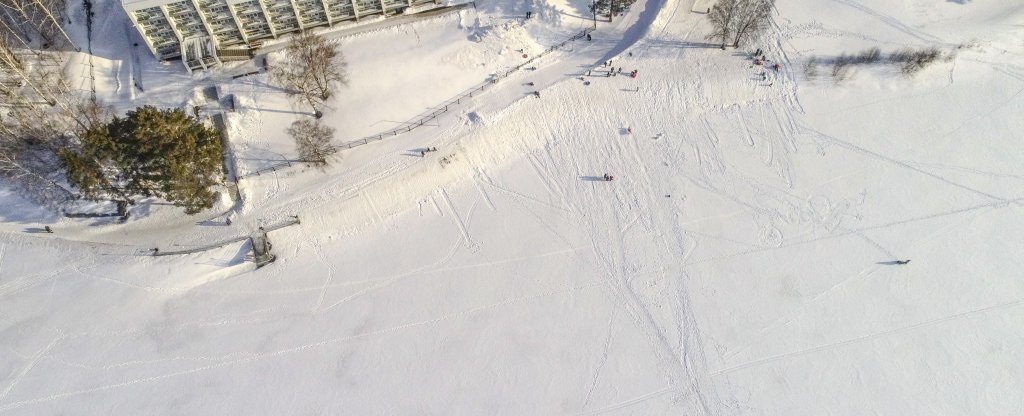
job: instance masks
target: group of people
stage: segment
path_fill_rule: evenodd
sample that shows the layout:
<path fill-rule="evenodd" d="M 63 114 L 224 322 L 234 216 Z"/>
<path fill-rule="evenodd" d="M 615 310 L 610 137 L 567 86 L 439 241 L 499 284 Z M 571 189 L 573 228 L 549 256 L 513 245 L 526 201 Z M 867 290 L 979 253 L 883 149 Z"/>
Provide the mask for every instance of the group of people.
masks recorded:
<path fill-rule="evenodd" d="M 425 157 L 425 154 L 428 152 L 436 152 L 438 148 L 434 147 L 428 147 L 428 148 L 421 150 L 420 151 L 420 155 L 421 157 Z"/>
<path fill-rule="evenodd" d="M 765 55 L 764 51 L 758 47 L 753 54 L 753 63 L 749 66 L 753 67 L 755 65 L 761 66 L 762 65 L 767 66 L 777 72 L 780 70 L 780 63 L 775 63 L 768 66 L 768 63 L 771 61 Z M 767 81 L 768 76 L 766 71 L 761 71 L 759 75 L 762 81 Z"/>

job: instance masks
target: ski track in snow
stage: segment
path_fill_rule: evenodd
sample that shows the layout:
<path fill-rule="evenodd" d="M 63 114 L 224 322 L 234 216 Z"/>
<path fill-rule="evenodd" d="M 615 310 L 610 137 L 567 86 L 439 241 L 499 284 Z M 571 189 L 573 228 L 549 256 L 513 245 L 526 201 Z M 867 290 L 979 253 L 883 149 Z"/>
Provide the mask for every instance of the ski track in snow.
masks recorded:
<path fill-rule="evenodd" d="M 2 402 L 7 396 L 45 355 L 63 338 L 59 336 L 53 339 L 49 344 L 42 348 L 30 357 L 28 361 L 12 378 L 6 387 L 0 393 L 0 402 Z"/>
<path fill-rule="evenodd" d="M 582 405 L 580 413 L 584 413 L 592 400 L 594 391 L 600 378 L 601 371 L 607 363 L 609 351 L 613 339 L 614 319 L 618 309 L 613 309 L 609 316 L 608 323 L 607 334 L 601 350 L 601 356 L 599 361 L 594 370 L 593 378 L 588 389 Z"/>
<path fill-rule="evenodd" d="M 476 174 L 471 174 L 471 180 L 474 186 L 480 194 L 482 198 L 488 207 L 492 211 L 497 211 L 497 209 L 493 202 L 487 193 L 482 187 L 480 178 L 482 174 L 478 167 Z"/>
<path fill-rule="evenodd" d="M 269 352 L 251 353 L 241 358 L 230 359 L 204 366 L 146 377 L 84 389 L 53 394 L 46 396 L 0 405 L 0 413 L 30 405 L 66 398 L 164 380 L 172 378 L 190 375 L 231 366 L 255 362 L 303 352 L 316 348 L 374 337 L 383 336 L 402 331 L 440 323 L 452 319 L 465 317 L 490 311 L 496 308 L 534 301 L 569 291 L 577 291 L 597 287 L 599 283 L 591 283 L 586 285 L 567 287 L 561 286 L 542 292 L 508 299 L 499 302 L 447 314 L 432 319 L 414 322 L 373 331 L 347 336 L 332 338 Z M 52 345 L 44 349 L 43 354 L 50 349 Z"/>
<path fill-rule="evenodd" d="M 610 406 L 580 414 L 581 415 L 597 415 L 623 409 L 672 392 L 674 387 L 669 386 L 634 398 L 620 402 Z"/>
<path fill-rule="evenodd" d="M 716 377 L 767 364 L 796 357 L 869 341 L 890 336 L 899 335 L 919 329 L 925 328 L 952 321 L 973 317 L 977 315 L 1024 305 L 1024 298 L 986 307 L 974 309 L 952 315 L 925 321 L 910 325 L 874 333 L 862 336 L 773 356 L 729 367 L 712 372 L 712 376 Z"/>
<path fill-rule="evenodd" d="M 464 221 L 456 210 L 445 188 L 441 188 L 438 192 L 445 204 L 451 214 L 452 221 L 459 231 L 466 246 L 470 251 L 475 252 L 480 249 L 480 243 L 472 239 L 468 229 Z"/>
<path fill-rule="evenodd" d="M 748 370 L 1022 306 L 1024 299 L 927 315 L 935 318 L 880 331 L 813 338 L 791 351 L 759 357 L 751 353 L 810 316 L 813 309 L 855 291 L 857 285 L 880 281 L 881 264 L 848 267 L 815 281 L 814 294 L 804 295 L 757 327 L 736 330 L 744 335 L 732 345 L 721 345 L 721 322 L 737 324 L 728 297 L 750 294 L 717 294 L 715 268 L 695 265 L 731 261 L 793 247 L 844 238 L 854 241 L 859 254 L 897 258 L 896 253 L 925 245 L 1005 207 L 1018 212 L 1024 197 L 971 186 L 980 177 L 1011 183 L 1024 177 L 1004 166 L 979 168 L 943 159 L 899 160 L 854 139 L 835 138 L 815 129 L 796 92 L 800 75 L 788 53 L 804 54 L 773 20 L 770 34 L 759 40 L 784 67 L 773 74 L 776 89 L 762 88 L 746 97 L 721 96 L 703 75 L 686 80 L 696 85 L 659 93 L 655 87 L 675 84 L 622 77 L 592 78 L 587 90 L 573 87 L 567 75 L 583 75 L 597 56 L 642 68 L 699 53 L 700 13 L 678 12 L 684 1 L 650 0 L 633 5 L 628 17 L 603 26 L 592 43 L 573 44 L 574 52 L 548 54 L 529 77 L 559 74 L 541 82 L 545 100 L 503 97 L 518 95 L 515 76 L 461 104 L 487 121 L 470 127 L 447 127 L 455 113 L 437 119 L 441 134 L 427 138 L 460 158 L 441 169 L 391 151 L 401 147 L 382 144 L 378 155 L 360 148 L 358 161 L 338 175 L 323 175 L 316 185 L 303 184 L 304 170 L 274 172 L 252 181 L 243 213 L 288 212 L 315 219 L 300 230 L 293 258 L 313 264 L 319 278 L 268 288 L 222 285 L 199 288 L 203 283 L 251 270 L 231 266 L 165 287 L 146 286 L 151 280 L 111 276 L 101 262 L 75 260 L 72 265 L 0 280 L 0 297 L 13 297 L 50 281 L 50 301 L 67 276 L 176 301 L 192 290 L 230 305 L 233 295 L 298 295 L 301 311 L 274 307 L 241 313 L 224 312 L 196 320 L 139 321 L 139 326 L 83 326 L 75 334 L 38 338 L 10 366 L 10 377 L 0 394 L 0 413 L 36 404 L 147 384 L 417 330 L 443 337 L 441 324 L 522 308 L 540 308 L 542 298 L 564 296 L 575 309 L 575 293 L 598 287 L 602 303 L 579 306 L 594 309 L 594 334 L 571 397 L 559 397 L 583 414 L 628 413 L 661 403 L 684 414 L 725 415 L 760 409 L 756 389 L 741 374 Z M 515 286 L 485 302 L 476 298 L 438 313 L 406 317 L 344 335 L 313 333 L 274 346 L 213 353 L 152 355 L 115 363 L 63 356 L 70 339 L 141 338 L 155 332 L 181 332 L 195 328 L 256 329 L 270 322 L 302 323 L 304 319 L 362 312 L 363 304 L 420 286 L 402 284 L 464 270 L 479 274 L 523 264 L 593 262 L 593 276 L 537 276 L 551 279 L 536 287 Z M 864 213 L 839 185 L 865 178 L 872 168 L 833 171 L 809 188 L 804 162 L 815 154 L 797 154 L 806 145 L 831 146 L 927 177 L 936 191 L 960 190 L 976 195 L 951 209 L 869 217 L 871 225 L 849 224 Z M 399 227 L 405 203 L 411 204 L 415 223 L 434 222 L 442 232 L 434 244 L 450 244 L 442 257 L 395 270 L 372 272 L 346 282 L 331 256 L 332 238 L 317 234 L 341 223 L 342 230 Z M 497 260 L 500 244 L 480 253 L 494 217 L 515 218 L 545 243 Z M 29 392 L 26 386 L 45 366 L 40 363 L 62 365 L 87 371 L 119 371 L 98 382 L 60 385 Z M 927 44 L 946 45 L 944 40 L 853 0 L 832 0 Z M 943 137 L 992 119 L 1021 95 L 1023 88 L 1004 101 L 989 104 L 959 118 Z M 113 60 L 108 69 L 116 94 L 134 96 L 135 63 Z M 529 113 L 528 132 L 508 141 L 470 142 L 502 131 L 487 127 Z M 558 108 L 560 102 L 578 103 L 636 83 L 645 93 L 615 95 L 614 104 L 602 109 Z M 877 231 L 946 217 L 942 226 L 897 240 Z M 644 111 L 648 99 L 664 100 L 681 113 L 665 120 Z M 622 384 L 624 360 L 637 360 L 635 367 L 653 369 L 635 384 Z M 1016 81 L 1024 80 L 1024 71 L 1014 64 L 976 61 Z M 884 99 L 834 110 L 903 104 L 909 96 L 884 93 Z M 241 150 L 272 153 L 274 143 L 257 134 Z M 394 198 L 392 184 L 424 178 L 423 187 Z M 0 275 L 11 270 L 13 244 L 0 243 Z M 502 17 L 487 21 L 493 35 L 496 20 L 524 31 L 530 21 Z M 263 132 L 274 122 L 253 111 L 249 130 Z M 568 128 L 597 124 L 594 137 L 577 137 Z M 279 278 L 290 267 L 286 260 L 260 276 Z M 697 64 L 699 70 L 717 71 L 743 59 L 722 60 L 721 66 Z M 926 94 L 952 94 L 952 68 L 947 84 Z M 613 182 L 588 180 L 604 171 L 617 176 Z M 714 211 L 701 209 L 706 195 L 718 205 Z M 360 217 L 343 223 L 353 204 Z M 330 296 L 334 288 L 348 288 L 340 299 Z M 246 98 L 259 102 L 255 84 Z M 423 214 L 428 201 L 438 218 Z M 640 336 L 632 346 L 623 332 Z M 957 182 L 955 173 L 977 175 Z M 798 388 L 764 391 L 793 394 Z M 5 325 L 19 321 L 1 313 Z M 862 194 L 875 188 L 854 184 Z M 362 203 L 339 204 L 362 196 Z M 628 125 L 636 134 L 619 132 Z"/>
<path fill-rule="evenodd" d="M 742 113 L 742 109 L 737 105 L 736 105 L 733 112 L 735 115 L 744 137 L 746 144 L 751 147 L 755 147 L 755 142 L 749 131 L 745 118 Z"/>
<path fill-rule="evenodd" d="M 1019 200 L 1011 199 L 995 195 L 955 182 L 936 174 L 923 170 L 903 161 L 897 160 L 837 138 L 812 129 L 803 125 L 800 130 L 814 137 L 842 147 L 857 153 L 884 161 L 899 167 L 905 168 L 933 178 L 947 184 L 988 198 L 1006 203 L 1021 204 Z"/>

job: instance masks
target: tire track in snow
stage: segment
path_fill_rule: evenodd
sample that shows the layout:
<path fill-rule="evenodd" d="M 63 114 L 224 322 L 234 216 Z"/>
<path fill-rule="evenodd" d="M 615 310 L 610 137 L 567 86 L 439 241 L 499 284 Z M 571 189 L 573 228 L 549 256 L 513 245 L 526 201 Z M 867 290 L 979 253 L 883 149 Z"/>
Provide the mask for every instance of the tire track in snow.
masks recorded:
<path fill-rule="evenodd" d="M 326 297 L 334 276 L 337 270 L 334 264 L 327 257 L 323 250 L 322 243 L 319 239 L 315 237 L 311 239 L 313 251 L 322 264 L 326 265 L 327 271 L 327 277 L 325 278 L 316 303 L 312 309 L 312 312 L 317 312 L 322 306 Z"/>
<path fill-rule="evenodd" d="M 540 299 L 559 294 L 584 290 L 600 286 L 600 282 L 591 282 L 576 286 L 559 285 L 553 289 L 542 292 L 504 300 L 500 302 L 451 313 L 435 318 L 353 335 L 337 337 L 270 352 L 256 353 L 242 357 L 195 368 L 167 373 L 84 389 L 53 394 L 46 396 L 0 405 L 0 413 L 27 406 L 72 397 L 175 378 L 246 363 L 250 363 L 282 356 L 299 353 L 312 349 L 390 334 L 409 329 L 440 323 L 451 319 L 467 317 L 497 308 Z M 651 397 L 640 397 L 645 400 Z"/>
<path fill-rule="evenodd" d="M 559 198 L 564 205 L 564 195 L 561 189 L 552 181 L 550 173 L 546 173 L 542 171 L 536 158 L 532 153 L 527 153 L 526 158 L 532 170 L 538 178 L 550 196 Z"/>
<path fill-rule="evenodd" d="M 14 388 L 27 375 L 43 356 L 51 350 L 64 337 L 58 336 L 53 339 L 49 344 L 38 351 L 31 357 L 26 365 L 12 377 L 6 388 L 2 391 L 0 391 L 0 401 L 3 401 Z"/>
<path fill-rule="evenodd" d="M 594 415 L 601 414 L 629 407 L 633 405 L 638 404 L 671 392 L 673 391 L 673 386 L 669 386 L 662 389 L 627 400 L 616 404 L 592 411 L 579 414 L 582 415 Z"/>
<path fill-rule="evenodd" d="M 480 182 L 480 177 L 483 175 L 481 170 L 478 166 L 476 169 L 476 174 L 471 174 L 471 179 L 475 187 L 481 195 L 481 197 L 484 201 L 491 211 L 497 211 L 496 207 L 489 196 L 483 188 Z"/>
<path fill-rule="evenodd" d="M 991 194 L 950 180 L 941 176 L 916 167 L 910 164 L 872 151 L 837 138 L 805 126 L 801 126 L 802 131 L 816 138 L 839 146 L 851 151 L 880 160 L 884 161 L 897 166 L 917 172 L 955 187 L 992 199 L 1006 203 L 1020 204 L 1019 200 L 1006 198 Z"/>
<path fill-rule="evenodd" d="M 803 355 L 824 351 L 836 348 L 904 333 L 948 322 L 994 311 L 1016 307 L 1024 305 L 1024 299 L 1018 299 L 1009 302 L 981 308 L 974 309 L 963 312 L 902 327 L 891 329 L 845 340 L 777 355 L 726 368 L 710 373 L 715 377 L 758 366 Z"/>
<path fill-rule="evenodd" d="M 378 283 L 358 291 L 335 302 L 324 308 L 320 309 L 321 312 L 325 312 L 336 307 L 367 294 L 387 287 L 401 280 L 418 275 L 429 269 L 435 268 L 449 261 L 455 255 L 464 239 L 458 238 L 453 243 L 448 253 L 441 259 L 429 265 L 426 265 L 408 272 L 402 273 L 386 278 L 380 279 Z"/>
<path fill-rule="evenodd" d="M 601 358 L 595 370 L 592 380 L 580 412 L 583 413 L 589 405 L 592 399 L 594 391 L 598 383 L 602 370 L 607 362 L 610 348 L 614 333 L 613 329 L 614 319 L 618 309 L 613 309 L 609 317 L 607 334 L 601 352 Z"/>
<path fill-rule="evenodd" d="M 537 199 L 495 184 L 486 180 L 485 184 L 499 191 L 515 198 L 531 201 L 540 205 L 567 213 L 571 213 L 571 211 L 563 207 L 556 206 L 548 202 Z"/>
<path fill-rule="evenodd" d="M 670 388 L 681 395 L 687 389 L 705 415 L 715 413 L 708 405 L 706 395 L 715 394 L 706 369 L 702 344 L 698 328 L 693 320 L 693 312 L 689 305 L 689 299 L 684 286 L 680 286 L 673 296 L 669 296 L 669 304 L 673 305 L 670 311 L 676 318 L 673 322 L 681 324 L 676 333 L 677 339 L 675 346 L 670 342 L 667 328 L 661 328 L 653 317 L 650 307 L 640 303 L 655 330 L 672 368 L 669 374 Z M 666 216 L 665 210 L 657 207 L 650 207 L 641 211 L 653 213 L 649 218 L 651 226 L 650 231 L 662 241 L 658 246 L 664 250 L 663 257 L 667 259 L 680 259 L 687 255 L 686 240 L 697 241 L 672 218 Z M 657 190 L 652 175 L 643 160 L 639 143 L 632 141 L 633 155 L 641 171 L 643 185 L 647 188 L 645 193 L 654 194 Z M 683 275 L 680 268 L 681 261 L 671 261 L 669 270 L 663 269 L 660 274 L 665 284 L 672 286 L 678 281 L 669 277 Z M 635 293 L 631 283 L 626 282 L 629 289 Z M 716 142 L 710 143 L 717 150 Z"/>
<path fill-rule="evenodd" d="M 745 119 L 742 114 L 742 110 L 737 103 L 734 107 L 734 113 L 742 130 L 746 144 L 751 147 L 755 146 L 754 140 L 750 133 Z"/>
<path fill-rule="evenodd" d="M 770 102 L 764 106 L 760 106 L 759 110 L 765 132 L 765 141 L 768 145 L 768 151 L 770 154 L 770 161 L 765 164 L 775 168 L 777 175 L 784 180 L 789 188 L 793 188 L 794 185 L 792 177 L 792 165 L 788 155 L 791 151 L 791 147 L 796 148 L 791 142 L 790 134 L 785 128 L 783 123 L 774 107 L 774 103 Z M 771 113 L 772 119 L 779 131 L 779 135 L 769 134 L 768 118 L 765 113 L 765 107 L 768 107 Z M 774 143 L 777 141 L 781 143 Z"/>
<path fill-rule="evenodd" d="M 478 251 L 480 248 L 480 243 L 473 240 L 469 232 L 467 227 L 452 203 L 446 189 L 442 187 L 438 192 L 441 196 L 445 204 L 452 216 L 452 221 L 459 231 L 465 243 L 467 248 L 474 252 Z"/>
<path fill-rule="evenodd" d="M 831 0 L 834 2 L 842 4 L 860 11 L 877 19 L 882 22 L 899 31 L 925 42 L 946 44 L 946 42 L 942 39 L 919 30 L 914 29 L 904 24 L 894 17 L 878 12 L 855 1 L 851 0 Z"/>

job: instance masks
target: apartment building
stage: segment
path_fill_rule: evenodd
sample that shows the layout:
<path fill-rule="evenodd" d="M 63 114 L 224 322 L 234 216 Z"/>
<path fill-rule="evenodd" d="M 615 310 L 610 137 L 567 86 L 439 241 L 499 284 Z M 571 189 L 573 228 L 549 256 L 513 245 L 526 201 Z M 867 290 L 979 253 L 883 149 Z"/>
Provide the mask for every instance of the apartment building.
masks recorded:
<path fill-rule="evenodd" d="M 204 69 L 221 64 L 224 60 L 248 59 L 251 51 L 259 46 L 262 40 L 275 38 L 288 33 L 320 26 L 327 26 L 375 15 L 392 15 L 402 13 L 409 7 L 422 4 L 435 4 L 436 0 L 121 0 L 124 9 L 154 55 L 161 60 L 180 58 L 189 71 Z"/>

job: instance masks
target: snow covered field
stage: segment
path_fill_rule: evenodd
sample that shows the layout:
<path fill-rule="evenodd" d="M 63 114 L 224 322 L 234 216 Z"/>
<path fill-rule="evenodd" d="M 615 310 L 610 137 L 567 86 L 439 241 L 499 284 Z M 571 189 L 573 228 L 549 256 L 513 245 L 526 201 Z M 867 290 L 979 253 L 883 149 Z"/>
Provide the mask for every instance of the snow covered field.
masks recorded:
<path fill-rule="evenodd" d="M 693 1 L 639 0 L 620 21 L 599 24 L 591 42 L 579 42 L 539 59 L 536 70 L 513 74 L 419 130 L 344 152 L 325 170 L 297 167 L 246 178 L 238 184 L 244 200 L 187 218 L 173 207 L 149 203 L 124 225 L 59 217 L 4 190 L 0 197 L 0 414 L 351 414 L 1018 415 L 1024 407 L 1024 208 L 1024 6 L 1012 2 L 779 0 L 771 29 L 757 42 L 726 52 L 706 43 L 707 23 Z M 585 1 L 533 3 L 538 17 L 522 23 L 525 4 L 482 0 L 471 10 L 340 38 L 352 80 L 324 116 L 344 142 L 393 128 L 589 25 Z M 240 109 L 227 117 L 240 172 L 295 155 L 284 128 L 307 112 L 259 77 L 187 76 L 177 67 L 119 55 L 112 39 L 98 93 L 122 109 L 145 103 L 184 106 L 209 84 L 237 97 Z M 861 66 L 837 84 L 825 64 L 810 78 L 803 67 L 811 55 L 823 61 L 877 46 L 884 52 L 933 46 L 956 55 L 909 77 L 886 65 Z M 269 232 L 278 261 L 256 271 L 246 242 L 236 242 L 195 254 L 153 257 L 148 250 L 175 251 L 231 240 L 298 214 L 301 224 Z M 762 47 L 779 71 L 752 65 L 749 52 Z M 129 38 L 114 12 L 99 31 Z M 625 74 L 605 78 L 608 59 Z M 235 208 L 233 226 L 221 225 L 224 212 Z M 145 92 L 129 87 L 140 76 Z M 421 147 L 439 148 L 419 158 Z"/>

